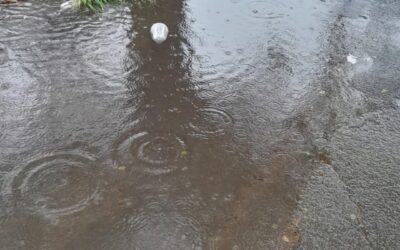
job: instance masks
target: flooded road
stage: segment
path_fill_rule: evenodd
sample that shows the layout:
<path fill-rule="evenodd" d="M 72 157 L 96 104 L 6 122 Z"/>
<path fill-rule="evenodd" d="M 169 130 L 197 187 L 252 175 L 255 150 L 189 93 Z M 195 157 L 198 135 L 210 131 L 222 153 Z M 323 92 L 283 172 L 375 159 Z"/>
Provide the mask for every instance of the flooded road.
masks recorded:
<path fill-rule="evenodd" d="M 400 247 L 400 185 L 400 65 L 400 4 L 394 1 L 266 0 L 188 0 L 184 1 L 160 0 L 154 9 L 141 9 L 132 5 L 111 6 L 102 13 L 59 12 L 60 1 L 43 0 L 0 6 L 0 249 L 235 249 L 396 249 Z M 163 45 L 157 45 L 150 39 L 149 26 L 160 21 L 168 25 L 171 34 Z"/>

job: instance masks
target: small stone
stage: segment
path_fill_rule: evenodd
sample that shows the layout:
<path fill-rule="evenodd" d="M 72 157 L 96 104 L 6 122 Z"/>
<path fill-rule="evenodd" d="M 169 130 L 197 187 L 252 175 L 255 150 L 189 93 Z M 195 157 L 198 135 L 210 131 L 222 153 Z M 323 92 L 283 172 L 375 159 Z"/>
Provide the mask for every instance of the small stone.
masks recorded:
<path fill-rule="evenodd" d="M 186 150 L 182 150 L 184 151 L 181 151 L 181 156 L 185 156 L 189 154 L 188 153 Z"/>
<path fill-rule="evenodd" d="M 128 200 L 125 200 L 125 206 L 128 207 L 132 207 L 133 204 L 132 201 Z"/>
<path fill-rule="evenodd" d="M 284 235 L 282 238 L 283 241 L 287 243 L 291 242 L 290 241 L 288 237 Z"/>
<path fill-rule="evenodd" d="M 172 108 L 168 109 L 168 112 L 171 113 L 178 112 L 178 108 Z"/>
<path fill-rule="evenodd" d="M 224 201 L 232 201 L 233 199 L 233 195 L 231 194 L 229 194 L 224 197 Z"/>
<path fill-rule="evenodd" d="M 356 215 L 355 214 L 351 214 L 350 216 L 351 220 L 355 220 L 356 219 Z"/>
<path fill-rule="evenodd" d="M 126 166 L 118 166 L 117 169 L 121 171 L 122 171 L 126 170 Z"/>
<path fill-rule="evenodd" d="M 382 89 L 381 92 L 381 94 L 385 94 L 389 91 L 386 89 Z"/>

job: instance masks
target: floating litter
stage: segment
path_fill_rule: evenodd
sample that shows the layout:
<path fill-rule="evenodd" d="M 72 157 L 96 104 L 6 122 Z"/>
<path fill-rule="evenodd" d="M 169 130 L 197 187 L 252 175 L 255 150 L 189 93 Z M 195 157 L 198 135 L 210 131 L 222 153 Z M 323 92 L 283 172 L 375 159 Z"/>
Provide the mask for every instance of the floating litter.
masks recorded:
<path fill-rule="evenodd" d="M 152 39 L 155 43 L 160 44 L 161 44 L 167 39 L 169 30 L 168 31 L 168 27 L 163 23 L 154 23 L 151 27 L 150 31 Z"/>

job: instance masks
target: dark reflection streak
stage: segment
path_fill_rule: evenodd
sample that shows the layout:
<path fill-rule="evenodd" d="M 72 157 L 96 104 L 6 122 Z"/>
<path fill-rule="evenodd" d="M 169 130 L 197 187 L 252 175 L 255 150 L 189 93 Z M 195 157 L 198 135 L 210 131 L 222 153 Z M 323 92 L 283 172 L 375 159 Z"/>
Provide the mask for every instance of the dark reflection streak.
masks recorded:
<path fill-rule="evenodd" d="M 130 51 L 127 65 L 127 69 L 131 68 L 131 71 L 127 78 L 127 84 L 131 97 L 128 105 L 136 108 L 133 117 L 141 119 L 140 125 L 148 130 L 160 130 L 160 129 L 178 132 L 181 125 L 187 123 L 191 118 L 196 108 L 201 105 L 201 101 L 197 98 L 193 85 L 190 80 L 191 57 L 192 51 L 189 41 L 185 36 L 185 30 L 187 29 L 184 5 L 185 1 L 176 1 L 168 0 L 164 1 L 159 1 L 156 7 L 152 8 L 140 8 L 136 6 L 132 7 L 133 25 L 130 35 L 134 36 L 130 45 Z M 170 35 L 165 43 L 161 45 L 157 45 L 151 40 L 149 32 L 151 25 L 157 22 L 165 22 L 169 28 Z M 130 61 L 137 64 L 131 66 Z"/>

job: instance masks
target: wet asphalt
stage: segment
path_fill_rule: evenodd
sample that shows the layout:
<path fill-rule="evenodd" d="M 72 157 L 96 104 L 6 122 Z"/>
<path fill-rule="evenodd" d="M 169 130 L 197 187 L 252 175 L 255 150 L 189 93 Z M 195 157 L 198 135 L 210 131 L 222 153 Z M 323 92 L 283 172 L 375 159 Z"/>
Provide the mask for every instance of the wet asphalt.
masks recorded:
<path fill-rule="evenodd" d="M 339 45 L 331 46 L 328 55 L 331 64 L 326 75 L 322 77 L 321 82 L 330 97 L 320 112 L 329 114 L 329 118 L 321 118 L 320 123 L 329 128 L 330 134 L 320 134 L 316 144 L 330 154 L 330 159 L 319 166 L 311 178 L 296 212 L 301 217 L 300 229 L 301 235 L 299 249 L 398 249 L 400 241 L 398 230 L 400 221 L 399 184 L 400 149 L 399 124 L 399 38 L 398 40 L 400 5 L 395 1 L 348 1 L 343 4 L 342 14 L 331 27 L 331 41 L 341 41 Z M 348 53 L 357 56 L 357 63 L 346 66 L 340 62 Z"/>

